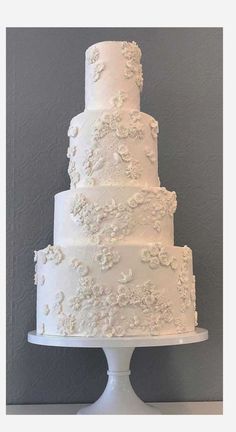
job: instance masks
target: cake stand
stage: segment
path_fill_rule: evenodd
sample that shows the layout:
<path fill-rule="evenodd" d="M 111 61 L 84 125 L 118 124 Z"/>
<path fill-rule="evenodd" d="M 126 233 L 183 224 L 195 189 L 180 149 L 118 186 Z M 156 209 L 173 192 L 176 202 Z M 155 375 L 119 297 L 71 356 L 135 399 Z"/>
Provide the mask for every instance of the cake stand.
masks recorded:
<path fill-rule="evenodd" d="M 86 348 L 102 348 L 106 356 L 108 364 L 108 378 L 107 385 L 103 393 L 95 403 L 78 411 L 78 415 L 107 414 L 153 414 L 151 415 L 162 414 L 159 410 L 143 402 L 134 392 L 129 379 L 130 371 L 129 367 L 132 354 L 136 347 L 143 347 L 166 346 L 195 343 L 203 341 L 208 339 L 208 331 L 201 328 L 197 328 L 194 332 L 175 335 L 142 337 L 115 337 L 111 338 L 93 337 L 74 337 L 39 335 L 34 331 L 28 332 L 28 341 L 33 344 L 51 346 Z"/>

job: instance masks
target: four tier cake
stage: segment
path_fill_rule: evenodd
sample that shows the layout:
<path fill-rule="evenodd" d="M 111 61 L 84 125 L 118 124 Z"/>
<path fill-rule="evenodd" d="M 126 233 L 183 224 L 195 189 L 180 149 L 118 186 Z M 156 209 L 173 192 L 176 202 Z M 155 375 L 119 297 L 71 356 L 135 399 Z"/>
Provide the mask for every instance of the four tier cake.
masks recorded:
<path fill-rule="evenodd" d="M 98 336 L 113 337 L 162 335 L 192 332 L 197 324 L 197 315 L 195 305 L 195 279 L 192 268 L 192 253 L 190 248 L 174 246 L 173 216 L 176 209 L 176 194 L 159 185 L 157 148 L 158 123 L 153 117 L 140 111 L 140 94 L 143 84 L 140 47 L 134 42 L 106 42 L 97 43 L 86 50 L 85 91 L 85 111 L 72 119 L 68 131 L 70 142 L 68 150 L 69 166 L 68 171 L 71 182 L 71 189 L 55 195 L 54 232 L 54 243 L 35 253 L 36 268 L 35 279 L 37 286 L 37 334 L 93 337 Z"/>

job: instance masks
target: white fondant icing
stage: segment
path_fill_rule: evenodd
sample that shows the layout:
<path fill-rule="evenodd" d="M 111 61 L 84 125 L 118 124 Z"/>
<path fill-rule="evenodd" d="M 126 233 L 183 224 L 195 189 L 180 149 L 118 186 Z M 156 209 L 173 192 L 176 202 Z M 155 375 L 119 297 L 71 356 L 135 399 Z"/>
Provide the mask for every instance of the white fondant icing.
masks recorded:
<path fill-rule="evenodd" d="M 72 119 L 71 123 L 71 127 L 75 127 L 80 130 L 79 134 L 74 138 L 70 138 L 70 144 L 68 152 L 68 156 L 70 160 L 68 172 L 70 176 L 72 186 L 78 185 L 86 186 L 92 178 L 95 185 L 115 185 L 124 186 L 128 185 L 151 186 L 159 186 L 157 154 L 157 136 L 153 132 L 157 128 L 151 128 L 150 124 L 157 123 L 152 117 L 136 110 L 122 110 L 112 109 L 101 111 L 85 111 Z M 116 162 L 116 169 L 114 169 L 114 159 Z"/>
<path fill-rule="evenodd" d="M 72 245 L 87 244 L 88 240 L 94 243 L 140 243 L 140 241 L 151 241 L 155 240 L 167 244 L 173 245 L 174 240 L 173 223 L 173 217 L 176 207 L 176 196 L 174 192 L 170 192 L 163 188 L 154 187 L 149 189 L 132 187 L 107 187 L 82 187 L 78 189 L 76 193 L 71 191 L 66 191 L 55 195 L 54 238 L 55 244 Z"/>
<path fill-rule="evenodd" d="M 61 334 L 62 328 L 67 334 L 94 335 L 103 335 L 111 332 L 117 336 L 117 327 L 121 326 L 125 335 L 166 334 L 177 333 L 184 325 L 185 331 L 194 331 L 194 305 L 192 301 L 186 303 L 184 311 L 182 309 L 182 300 L 178 288 L 178 281 L 181 276 L 183 266 L 185 266 L 185 286 L 186 292 L 189 297 L 192 287 L 192 259 L 191 250 L 188 248 L 188 257 L 185 261 L 185 248 L 151 243 L 135 246 L 119 245 L 114 248 L 87 245 L 87 247 L 79 246 L 62 248 L 64 259 L 57 267 L 50 260 L 45 264 L 39 263 L 39 271 L 43 271 L 46 275 L 45 288 L 43 292 L 38 286 L 38 303 L 37 318 L 39 322 L 45 322 L 46 333 L 53 334 Z M 53 314 L 43 315 L 43 307 L 45 303 L 51 308 L 56 304 L 59 309 Z M 87 271 L 80 273 L 70 263 L 76 259 Z M 158 266 L 149 266 L 150 260 L 159 258 Z M 170 266 L 173 260 L 177 261 L 174 269 Z M 44 254 L 44 251 L 39 251 L 39 255 Z M 67 318 L 73 316 L 73 320 Z M 136 269 L 134 273 L 131 269 Z M 121 323 L 121 314 L 123 318 Z"/>
<path fill-rule="evenodd" d="M 176 209 L 176 194 L 160 186 L 158 171 L 157 142 L 159 129 L 157 121 L 152 117 L 139 111 L 140 93 L 143 83 L 140 49 L 135 42 L 99 42 L 86 50 L 85 103 L 86 110 L 72 119 L 68 131 L 70 142 L 67 155 L 70 160 L 68 170 L 71 181 L 71 189 L 55 195 L 54 232 L 54 244 L 40 251 L 35 251 L 35 282 L 37 286 L 37 332 L 41 334 L 119 337 L 126 336 L 164 335 L 193 331 L 197 322 L 195 280 L 192 269 L 192 251 L 187 247 L 174 247 L 173 215 Z"/>

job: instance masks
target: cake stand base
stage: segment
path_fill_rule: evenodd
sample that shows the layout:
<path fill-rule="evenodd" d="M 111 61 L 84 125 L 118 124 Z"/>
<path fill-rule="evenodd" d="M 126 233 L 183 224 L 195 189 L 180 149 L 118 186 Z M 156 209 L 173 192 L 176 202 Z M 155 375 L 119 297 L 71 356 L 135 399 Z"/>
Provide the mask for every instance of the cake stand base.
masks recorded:
<path fill-rule="evenodd" d="M 129 367 L 132 354 L 136 347 L 167 346 L 200 342 L 208 339 L 208 331 L 204 329 L 198 328 L 194 332 L 175 335 L 144 337 L 129 337 L 99 338 L 93 337 L 89 338 L 81 337 L 71 337 L 39 335 L 34 331 L 28 333 L 28 341 L 34 344 L 52 346 L 98 348 L 102 348 L 106 356 L 108 364 L 108 378 L 107 385 L 103 393 L 97 401 L 89 406 L 79 410 L 77 414 L 82 415 L 113 414 L 126 414 L 157 415 L 162 413 L 158 409 L 144 403 L 135 393 L 132 387 L 129 379 L 130 371 Z"/>
<path fill-rule="evenodd" d="M 108 380 L 107 385 L 103 393 L 97 401 L 88 407 L 83 408 L 78 411 L 78 414 L 161 414 L 158 410 L 147 405 L 135 394 L 129 379 L 130 372 L 129 367 L 131 358 L 134 348 L 121 347 L 123 348 L 102 348 L 106 356 L 108 364 Z"/>

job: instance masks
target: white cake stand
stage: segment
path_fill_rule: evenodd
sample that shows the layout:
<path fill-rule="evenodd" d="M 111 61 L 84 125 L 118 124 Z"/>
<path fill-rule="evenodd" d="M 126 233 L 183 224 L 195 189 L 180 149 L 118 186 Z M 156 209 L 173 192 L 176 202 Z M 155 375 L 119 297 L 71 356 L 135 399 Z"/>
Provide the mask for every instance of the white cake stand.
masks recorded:
<path fill-rule="evenodd" d="M 208 331 L 204 329 L 198 328 L 194 332 L 175 335 L 146 337 L 124 337 L 102 338 L 92 337 L 88 338 L 84 337 L 72 337 L 39 335 L 34 331 L 28 332 L 28 341 L 33 344 L 51 346 L 89 348 L 102 348 L 106 356 L 108 364 L 108 380 L 107 385 L 103 393 L 95 403 L 78 411 L 78 415 L 103 414 L 161 414 L 159 410 L 144 403 L 134 392 L 129 379 L 130 371 L 129 367 L 132 354 L 136 347 L 144 347 L 167 346 L 200 342 L 208 339 Z"/>

